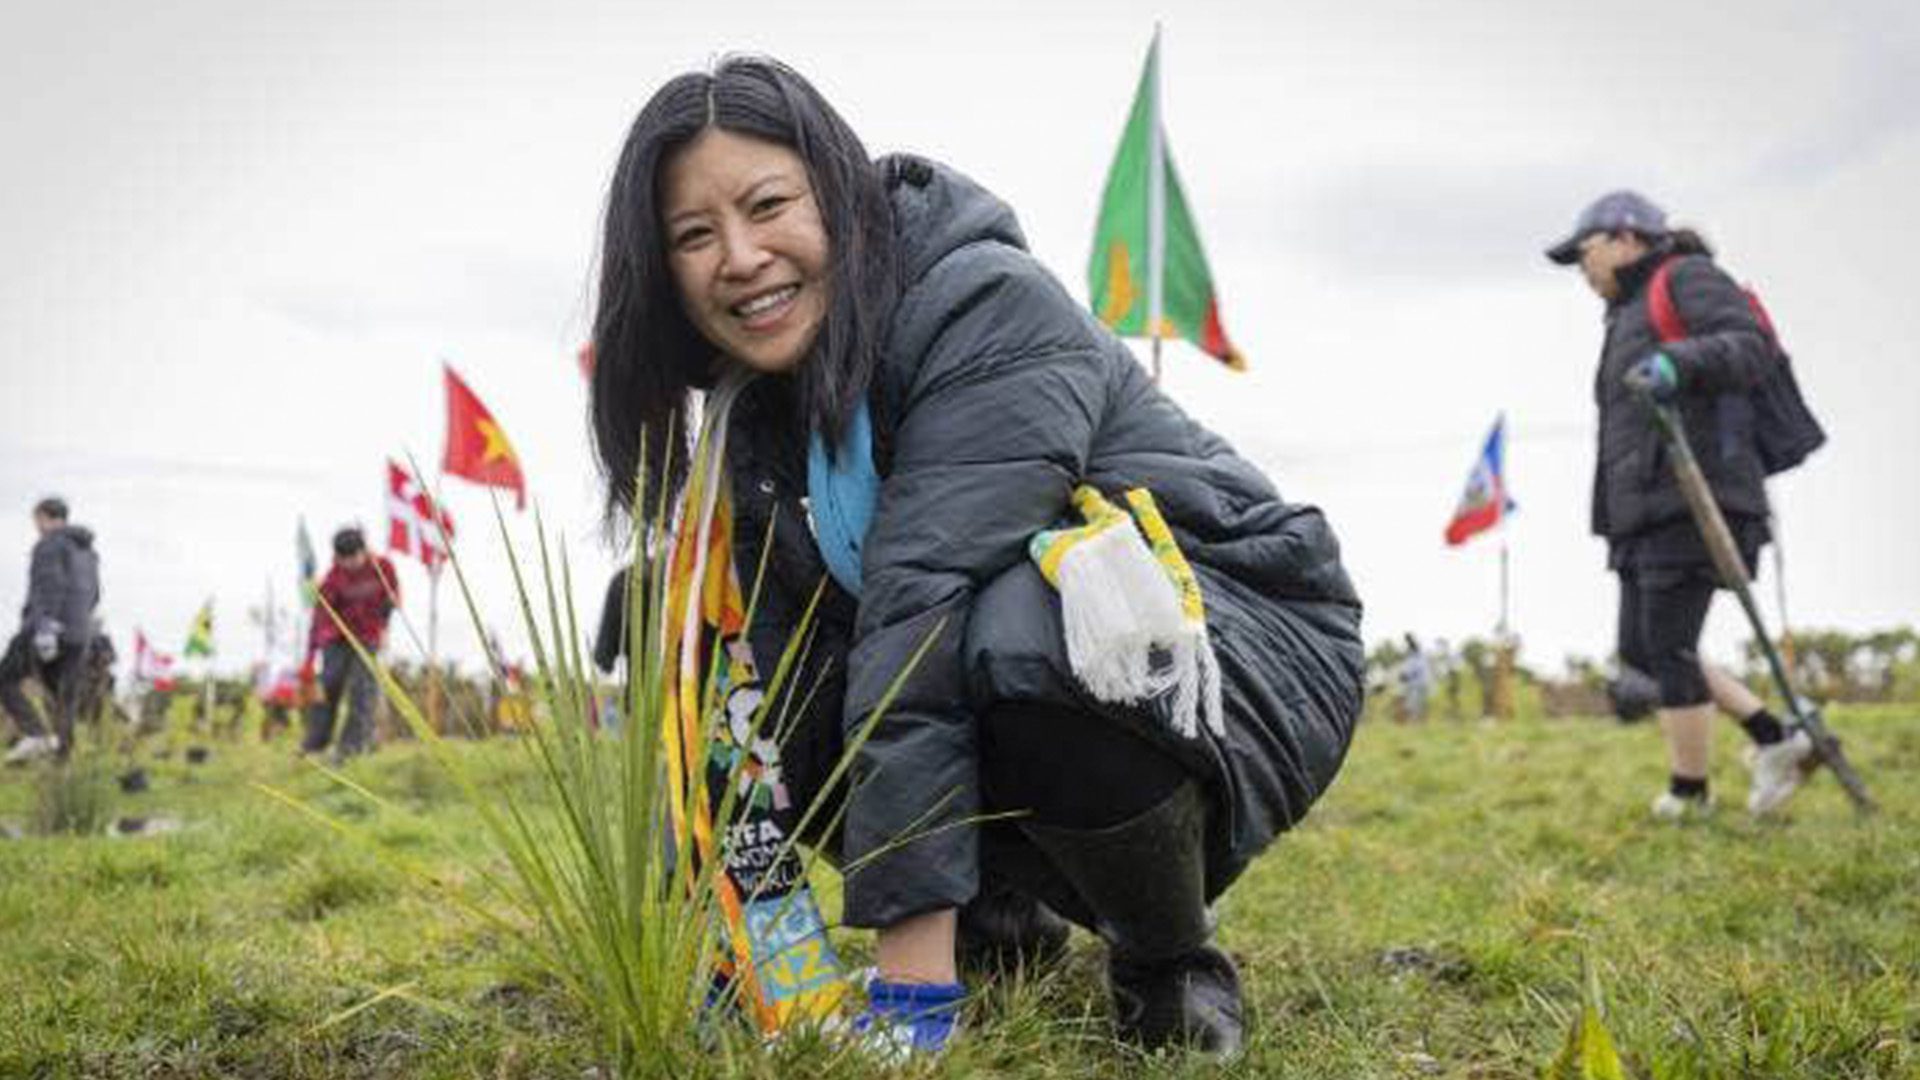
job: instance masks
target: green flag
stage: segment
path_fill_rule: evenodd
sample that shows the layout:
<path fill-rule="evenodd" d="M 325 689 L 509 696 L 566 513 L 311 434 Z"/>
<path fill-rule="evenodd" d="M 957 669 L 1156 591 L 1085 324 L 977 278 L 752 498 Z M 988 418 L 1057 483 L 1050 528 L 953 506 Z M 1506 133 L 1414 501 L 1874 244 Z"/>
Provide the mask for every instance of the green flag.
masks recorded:
<path fill-rule="evenodd" d="M 1237 371 L 1246 363 L 1224 334 L 1210 272 L 1165 139 L 1159 106 L 1159 39 L 1156 31 L 1121 142 L 1106 180 L 1089 271 L 1091 305 L 1098 318 L 1122 337 L 1183 337 Z M 1150 332 L 1156 209 L 1159 219 L 1160 321 Z M 1161 182 L 1153 182 L 1156 166 Z"/>
<path fill-rule="evenodd" d="M 214 653 L 213 634 L 213 601 L 209 599 L 196 616 L 192 624 L 182 652 L 185 657 L 212 657 Z"/>

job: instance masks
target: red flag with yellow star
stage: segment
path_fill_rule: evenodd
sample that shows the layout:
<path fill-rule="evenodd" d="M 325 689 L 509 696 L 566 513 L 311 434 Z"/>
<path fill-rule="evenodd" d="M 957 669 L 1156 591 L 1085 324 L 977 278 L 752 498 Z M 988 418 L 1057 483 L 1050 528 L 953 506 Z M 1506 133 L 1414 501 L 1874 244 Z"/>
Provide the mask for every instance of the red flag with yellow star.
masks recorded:
<path fill-rule="evenodd" d="M 449 365 L 445 369 L 448 409 L 447 435 L 442 467 L 444 472 L 482 485 L 511 489 L 516 495 L 518 509 L 525 509 L 525 484 L 519 460 L 510 443 L 490 412 Z"/>

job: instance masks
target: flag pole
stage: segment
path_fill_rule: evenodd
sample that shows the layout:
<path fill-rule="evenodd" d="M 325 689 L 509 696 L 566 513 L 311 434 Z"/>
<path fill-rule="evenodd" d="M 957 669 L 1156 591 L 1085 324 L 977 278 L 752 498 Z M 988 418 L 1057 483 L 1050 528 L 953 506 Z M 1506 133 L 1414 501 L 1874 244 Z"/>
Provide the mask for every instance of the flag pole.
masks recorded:
<path fill-rule="evenodd" d="M 1786 669 L 1793 672 L 1796 663 L 1794 645 L 1788 614 L 1785 580 L 1783 542 L 1779 528 L 1779 515 L 1773 514 L 1770 521 L 1772 537 L 1772 557 L 1781 632 L 1781 655 Z"/>
<path fill-rule="evenodd" d="M 1504 517 L 1501 528 L 1501 539 L 1499 555 L 1500 572 L 1499 576 L 1500 596 L 1499 618 L 1496 631 L 1504 641 L 1509 635 L 1509 605 L 1510 601 L 1509 578 L 1509 548 Z"/>
<path fill-rule="evenodd" d="M 271 575 L 265 578 L 265 599 L 263 619 L 263 662 L 269 670 L 269 675 L 278 641 L 278 617 Z"/>
<path fill-rule="evenodd" d="M 440 674 L 438 668 L 438 594 L 442 575 L 440 562 L 436 562 L 429 570 L 430 583 L 428 625 L 428 676 L 429 723 L 437 734 L 445 734 L 440 715 Z"/>
<path fill-rule="evenodd" d="M 1148 290 L 1149 298 L 1148 329 L 1151 342 L 1152 377 L 1156 384 L 1161 381 L 1164 298 L 1166 160 L 1162 113 L 1160 58 L 1161 26 L 1156 22 L 1150 56 L 1149 92 L 1148 217 L 1147 228 L 1148 250 Z"/>
<path fill-rule="evenodd" d="M 450 543 L 443 520 L 446 514 L 442 497 L 447 469 L 446 455 L 443 451 L 440 464 L 442 481 L 431 493 L 431 519 L 423 524 L 419 537 L 424 543 L 430 526 L 442 557 L 427 562 L 429 577 L 428 652 L 428 721 L 432 730 L 441 735 L 446 733 L 441 714 L 441 682 L 438 667 L 438 596 L 442 569 Z M 452 372 L 450 364 L 443 358 L 443 379 Z"/>
<path fill-rule="evenodd" d="M 214 656 L 211 613 L 212 601 L 210 597 L 205 609 L 208 613 L 208 648 L 202 673 L 202 726 L 206 735 L 210 737 L 215 734 L 214 717 L 214 701 L 213 672 Z"/>
<path fill-rule="evenodd" d="M 1500 543 L 1499 566 L 1500 607 L 1497 628 L 1496 715 L 1502 719 L 1512 719 L 1515 705 L 1513 687 L 1514 650 L 1510 622 L 1510 553 L 1507 508 L 1507 471 L 1505 463 L 1509 457 L 1503 411 L 1501 418 L 1500 480 L 1497 486 Z"/>

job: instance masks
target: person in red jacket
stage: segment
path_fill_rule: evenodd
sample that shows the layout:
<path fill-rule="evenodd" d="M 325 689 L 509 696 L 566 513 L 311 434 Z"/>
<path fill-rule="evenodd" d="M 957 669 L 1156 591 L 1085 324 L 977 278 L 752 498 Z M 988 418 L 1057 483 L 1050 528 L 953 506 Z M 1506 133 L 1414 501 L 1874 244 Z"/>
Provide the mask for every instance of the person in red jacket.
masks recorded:
<path fill-rule="evenodd" d="M 354 646 L 355 641 L 370 654 L 379 652 L 391 613 L 399 602 L 398 580 L 390 560 L 367 550 L 363 534 L 357 527 L 341 528 L 333 537 L 334 562 L 318 587 L 322 605 L 311 622 L 307 663 L 310 667 L 316 654 L 321 660 L 320 699 L 309 707 L 302 753 L 318 753 L 332 743 L 337 711 L 344 696 L 351 708 L 333 750 L 335 761 L 370 750 L 378 685 L 371 670 Z"/>

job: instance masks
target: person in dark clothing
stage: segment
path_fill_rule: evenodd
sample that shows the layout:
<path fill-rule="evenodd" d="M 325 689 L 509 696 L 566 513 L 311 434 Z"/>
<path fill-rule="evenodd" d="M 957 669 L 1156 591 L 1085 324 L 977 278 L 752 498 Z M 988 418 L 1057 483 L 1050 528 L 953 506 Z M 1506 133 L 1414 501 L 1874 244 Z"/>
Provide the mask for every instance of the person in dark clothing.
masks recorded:
<path fill-rule="evenodd" d="M 1109 981 L 1122 1034 L 1149 1046 L 1179 1042 L 1230 1057 L 1244 1038 L 1238 973 L 1212 939 L 1210 905 L 1276 836 L 1300 820 L 1338 772 L 1362 705 L 1361 606 L 1322 514 L 1280 497 L 1266 477 L 1159 391 L 1127 347 L 1090 316 L 1028 251 L 1010 208 L 957 171 L 910 155 L 875 160 L 811 84 L 775 61 L 737 56 L 663 86 L 635 119 L 609 194 L 593 346 L 592 421 L 612 516 L 627 518 L 643 460 L 649 499 L 683 489 L 694 393 L 721 388 L 736 565 L 750 581 L 772 532 L 749 638 L 755 668 L 767 673 L 820 589 L 806 665 L 790 680 L 810 701 L 786 746 L 786 782 L 803 803 L 921 646 L 927 647 L 858 754 L 838 855 L 859 868 L 845 879 L 845 922 L 879 931 L 868 1024 L 908 1030 L 917 1050 L 943 1046 L 959 994 L 955 948 L 983 934 L 1044 947 L 1059 942 L 1048 908 L 1098 932 L 1109 945 Z M 1219 722 L 1180 729 L 1174 692 L 1117 705 L 1092 693 L 1067 653 L 1061 596 L 1029 552 L 1036 535 L 1082 522 L 1074 500 L 1081 485 L 1114 499 L 1149 488 L 1204 598 L 1203 663 L 1218 664 Z M 983 826 L 969 821 L 989 810 L 1020 815 Z"/>
<path fill-rule="evenodd" d="M 99 562 L 91 530 L 68 523 L 68 509 L 63 500 L 50 496 L 35 505 L 32 516 L 39 537 L 30 556 L 29 584 L 20 627 L 0 659 L 0 703 L 18 727 L 22 736 L 5 757 L 9 765 L 52 754 L 64 757 L 72 750 L 75 717 L 85 688 L 87 652 L 96 635 L 94 612 L 100 598 Z M 54 711 L 54 731 L 48 732 L 22 685 L 29 678 L 37 679 L 47 693 Z"/>
<path fill-rule="evenodd" d="M 627 593 L 630 568 L 622 567 L 610 577 L 602 603 L 599 622 L 592 644 L 592 659 L 597 669 L 608 675 L 613 674 L 620 661 L 629 657 L 629 648 L 627 627 L 629 598 Z"/>
<path fill-rule="evenodd" d="M 336 761 L 370 750 L 378 688 L 372 671 L 353 646 L 356 642 L 371 655 L 382 647 L 390 615 L 400 600 L 398 581 L 391 561 L 367 550 L 362 530 L 351 526 L 338 531 L 333 538 L 334 562 L 318 587 L 322 606 L 315 612 L 310 633 L 307 665 L 311 665 L 316 654 L 320 658 L 319 699 L 308 708 L 306 732 L 301 749 L 302 754 L 319 753 L 333 741 L 335 721 L 343 698 L 349 705 L 349 712 L 333 752 Z"/>
<path fill-rule="evenodd" d="M 1600 417 L 1591 529 L 1609 544 L 1609 566 L 1620 579 L 1618 649 L 1623 666 L 1648 674 L 1659 688 L 1658 721 L 1669 745 L 1670 783 L 1652 805 L 1657 817 L 1680 820 L 1709 809 L 1708 768 L 1715 706 L 1740 722 L 1753 743 L 1749 810 L 1760 815 L 1779 807 L 1799 785 L 1812 749 L 1806 733 L 1785 725 L 1734 676 L 1698 657 L 1698 641 L 1717 581 L 1710 557 L 1686 504 L 1642 394 L 1674 404 L 1715 499 L 1750 570 L 1768 537 L 1768 511 L 1752 396 L 1779 357 L 1741 288 L 1714 263 L 1709 246 L 1692 230 L 1669 228 L 1664 211 L 1636 192 L 1620 191 L 1605 195 L 1581 212 L 1572 234 L 1546 252 L 1557 265 L 1578 265 L 1591 289 L 1605 301 L 1605 335 L 1594 389 Z M 1650 288 L 1664 265 L 1666 286 L 1688 337 L 1663 343 L 1651 307 Z"/>
<path fill-rule="evenodd" d="M 628 584 L 631 567 L 621 567 L 610 577 L 603 598 L 598 625 L 592 641 L 591 658 L 596 669 L 606 676 L 614 676 L 622 661 L 627 661 L 626 678 L 632 679 L 632 653 L 628 636 L 629 605 Z M 595 713 L 602 728 L 609 731 L 618 731 L 625 716 L 627 700 L 623 690 L 602 698 L 596 693 Z"/>

